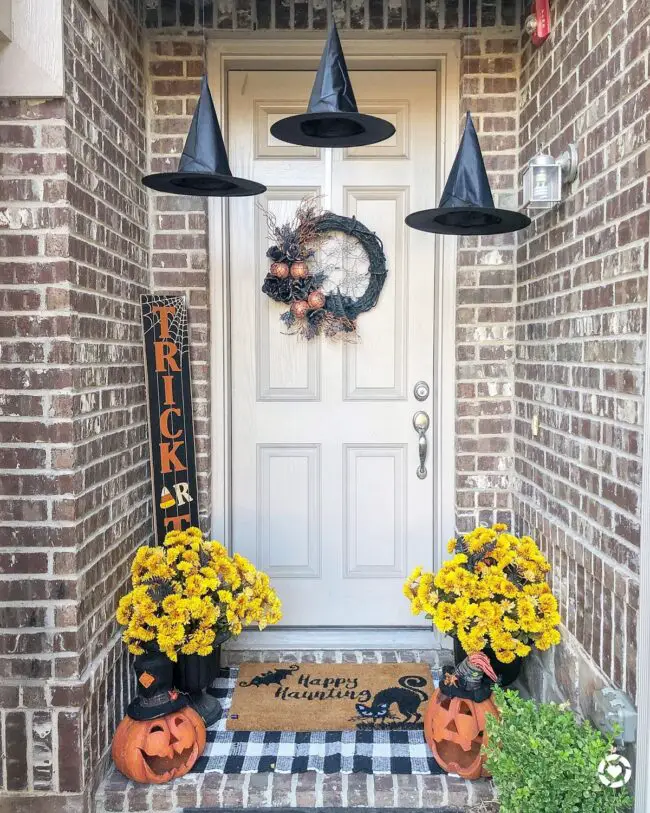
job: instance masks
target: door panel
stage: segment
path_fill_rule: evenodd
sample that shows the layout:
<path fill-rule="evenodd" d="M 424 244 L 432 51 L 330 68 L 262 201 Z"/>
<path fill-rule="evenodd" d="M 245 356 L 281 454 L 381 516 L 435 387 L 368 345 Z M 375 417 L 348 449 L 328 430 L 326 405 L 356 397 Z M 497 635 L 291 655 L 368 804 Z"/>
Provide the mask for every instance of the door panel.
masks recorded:
<path fill-rule="evenodd" d="M 417 479 L 418 445 L 411 418 L 417 409 L 433 410 L 432 398 L 420 405 L 412 394 L 414 384 L 422 378 L 432 385 L 434 276 L 436 271 L 432 240 L 404 225 L 405 214 L 428 205 L 435 187 L 436 80 L 433 72 L 352 72 L 359 109 L 389 118 L 399 129 L 387 142 L 354 149 L 323 150 L 286 145 L 269 136 L 268 127 L 280 117 L 305 108 L 314 72 L 234 71 L 229 73 L 228 104 L 230 159 L 233 172 L 264 182 L 269 190 L 258 201 L 282 223 L 291 217 L 303 197 L 321 195 L 323 208 L 357 218 L 382 238 L 389 272 L 377 307 L 359 317 L 357 341 L 334 341 L 319 337 L 309 343 L 287 333 L 279 318 L 285 308 L 260 292 L 270 262 L 265 255 L 270 242 L 264 215 L 253 198 L 230 200 L 230 259 L 233 547 L 270 573 L 284 603 L 286 626 L 422 626 L 422 620 L 411 617 L 400 586 L 409 569 L 418 564 L 433 566 L 433 482 Z"/>

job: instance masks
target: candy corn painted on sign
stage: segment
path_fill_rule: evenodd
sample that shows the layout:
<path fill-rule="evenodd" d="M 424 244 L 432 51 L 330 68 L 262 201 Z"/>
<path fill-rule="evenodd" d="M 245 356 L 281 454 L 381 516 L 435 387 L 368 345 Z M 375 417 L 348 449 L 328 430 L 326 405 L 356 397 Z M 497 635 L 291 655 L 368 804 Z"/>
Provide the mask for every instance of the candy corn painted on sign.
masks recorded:
<path fill-rule="evenodd" d="M 151 458 L 155 524 L 157 540 L 161 544 L 166 532 L 199 524 L 192 411 L 189 341 L 186 300 L 184 296 L 172 295 L 168 296 L 142 295 L 141 300 L 147 384 L 149 406 Z"/>

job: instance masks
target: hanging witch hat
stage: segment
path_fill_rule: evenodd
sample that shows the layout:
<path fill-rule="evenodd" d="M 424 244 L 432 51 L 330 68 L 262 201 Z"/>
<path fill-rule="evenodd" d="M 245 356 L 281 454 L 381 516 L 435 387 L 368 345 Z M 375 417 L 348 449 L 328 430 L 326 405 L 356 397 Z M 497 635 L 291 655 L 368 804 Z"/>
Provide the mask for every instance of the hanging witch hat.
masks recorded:
<path fill-rule="evenodd" d="M 531 222 L 527 216 L 515 211 L 495 208 L 491 191 L 476 131 L 471 116 L 468 111 L 464 131 L 456 157 L 443 192 L 438 208 L 409 213 L 405 221 L 408 226 L 422 231 L 452 235 L 480 235 L 513 232 L 527 227 Z"/>
<path fill-rule="evenodd" d="M 335 23 L 332 23 L 318 69 L 306 113 L 292 116 L 279 120 L 270 127 L 272 135 L 282 141 L 299 145 L 331 148 L 364 146 L 382 141 L 392 136 L 396 129 L 390 122 L 367 114 L 359 113 Z"/>
<path fill-rule="evenodd" d="M 137 657 L 134 662 L 134 669 L 136 674 L 138 694 L 127 707 L 127 715 L 136 720 L 149 720 L 161 717 L 184 708 L 190 703 L 187 696 L 178 692 L 173 689 L 173 663 L 163 654 L 157 651 L 150 651 Z"/>
<path fill-rule="evenodd" d="M 200 95 L 177 171 L 149 175 L 141 179 L 144 185 L 158 191 L 185 195 L 223 197 L 247 196 L 260 194 L 266 191 L 266 186 L 253 181 L 234 177 L 230 169 L 226 150 L 206 77 L 202 78 Z"/>

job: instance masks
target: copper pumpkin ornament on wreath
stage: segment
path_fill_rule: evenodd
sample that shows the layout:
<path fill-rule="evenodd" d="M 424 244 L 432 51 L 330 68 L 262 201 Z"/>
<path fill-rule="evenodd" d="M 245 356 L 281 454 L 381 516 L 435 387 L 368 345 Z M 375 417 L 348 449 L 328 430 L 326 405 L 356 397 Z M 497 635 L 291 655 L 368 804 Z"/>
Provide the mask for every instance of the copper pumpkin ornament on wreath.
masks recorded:
<path fill-rule="evenodd" d="M 275 216 L 265 210 L 270 239 L 276 243 L 267 250 L 267 256 L 272 261 L 261 290 L 275 301 L 289 306 L 280 318 L 290 333 L 296 333 L 309 340 L 318 335 L 350 338 L 356 334 L 356 318 L 376 306 L 387 274 L 386 260 L 381 239 L 356 219 L 321 211 L 313 198 L 302 201 L 291 221 L 278 227 Z"/>

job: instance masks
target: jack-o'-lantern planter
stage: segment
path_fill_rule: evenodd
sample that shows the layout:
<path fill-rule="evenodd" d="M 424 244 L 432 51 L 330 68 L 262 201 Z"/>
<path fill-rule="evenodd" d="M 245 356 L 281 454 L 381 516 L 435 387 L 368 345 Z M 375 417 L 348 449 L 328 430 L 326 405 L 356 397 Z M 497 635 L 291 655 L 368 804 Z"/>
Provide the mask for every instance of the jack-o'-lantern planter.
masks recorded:
<path fill-rule="evenodd" d="M 121 722 L 115 734 L 112 747 L 112 754 L 115 765 L 124 775 L 137 782 L 157 784 L 168 782 L 184 775 L 191 769 L 205 748 L 206 732 L 202 718 L 188 706 L 179 711 L 149 720 L 135 720 L 127 716 Z"/>
<path fill-rule="evenodd" d="M 481 748 L 487 743 L 486 716 L 490 714 L 498 715 L 498 710 L 492 698 L 492 684 L 498 680 L 486 656 L 481 653 L 473 653 L 456 668 L 449 668 L 429 704 L 426 712 L 424 726 L 426 740 L 440 766 L 449 773 L 454 773 L 466 779 L 474 779 L 488 775 L 483 767 L 485 759 Z"/>
<path fill-rule="evenodd" d="M 137 678 L 138 693 L 127 709 L 127 715 L 118 726 L 112 743 L 112 754 L 116 767 L 125 775 L 138 782 L 157 784 L 167 782 L 188 772 L 202 753 L 206 742 L 205 726 L 199 714 L 188 706 L 189 698 L 173 689 L 173 664 L 165 655 L 153 648 L 135 658 L 134 668 Z"/>

